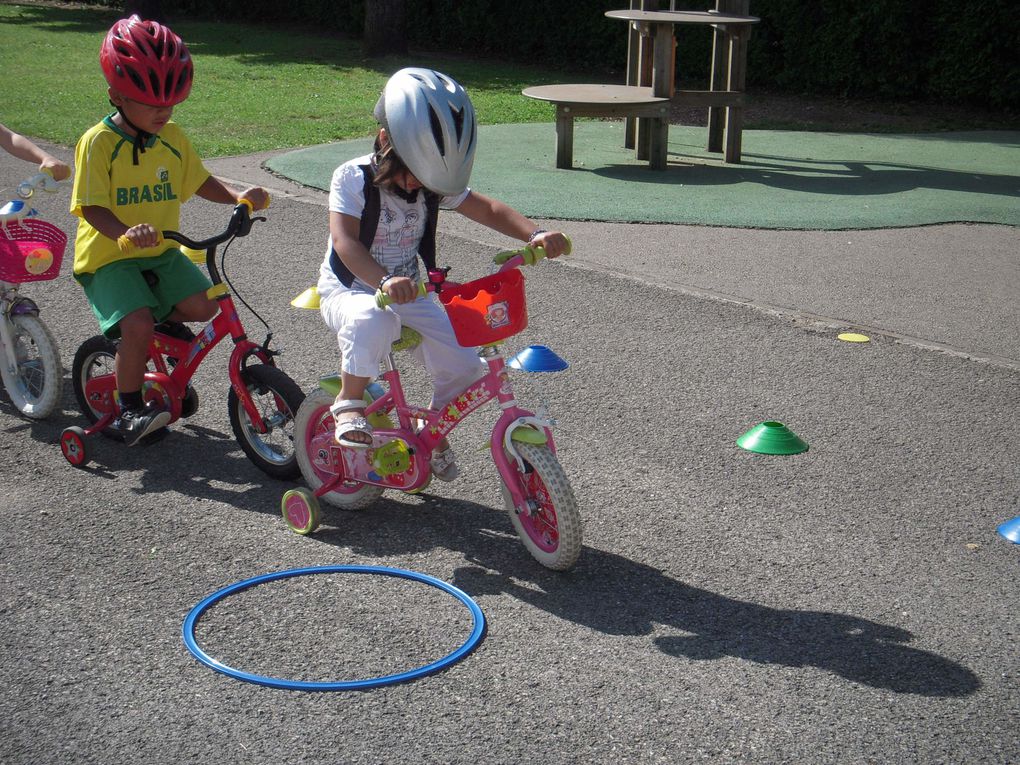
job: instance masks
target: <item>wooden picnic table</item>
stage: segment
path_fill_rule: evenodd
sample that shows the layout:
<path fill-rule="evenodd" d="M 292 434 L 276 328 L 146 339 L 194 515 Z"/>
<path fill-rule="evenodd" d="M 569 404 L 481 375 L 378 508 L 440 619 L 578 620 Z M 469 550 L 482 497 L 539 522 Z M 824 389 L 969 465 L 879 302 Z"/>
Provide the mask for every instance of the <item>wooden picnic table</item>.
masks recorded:
<path fill-rule="evenodd" d="M 709 107 L 708 151 L 722 151 L 726 162 L 740 162 L 747 46 L 751 26 L 760 20 L 755 17 L 720 10 L 706 11 L 656 11 L 634 8 L 606 12 L 606 17 L 628 21 L 631 31 L 625 85 L 583 84 L 562 84 L 530 87 L 522 90 L 524 96 L 556 103 L 557 168 L 572 168 L 573 122 L 574 117 L 623 117 L 627 120 L 626 147 L 636 149 L 638 159 L 648 160 L 652 169 L 666 169 L 670 105 Z M 674 27 L 684 25 L 711 27 L 715 33 L 710 89 L 706 91 L 674 89 L 675 49 Z M 746 0 L 717 0 L 717 8 L 727 8 L 733 3 L 746 9 Z M 644 2 L 631 3 L 644 6 Z"/>
<path fill-rule="evenodd" d="M 628 56 L 626 82 L 631 87 L 651 86 L 654 96 L 670 98 L 677 105 L 710 107 L 708 151 L 724 151 L 724 162 L 740 162 L 747 47 L 751 26 L 760 20 L 756 17 L 719 11 L 657 11 L 630 9 L 605 12 L 607 17 L 628 21 L 638 38 L 637 53 Z M 709 91 L 674 90 L 674 74 L 676 69 L 674 27 L 685 26 L 711 26 L 716 33 Z M 627 146 L 637 149 L 639 158 L 650 158 L 653 167 L 665 167 L 665 146 L 668 136 L 668 120 L 666 125 L 637 122 L 637 135 L 633 134 L 633 121 L 628 124 Z M 642 135 L 647 125 L 648 137 Z M 644 66 L 650 57 L 651 67 Z"/>

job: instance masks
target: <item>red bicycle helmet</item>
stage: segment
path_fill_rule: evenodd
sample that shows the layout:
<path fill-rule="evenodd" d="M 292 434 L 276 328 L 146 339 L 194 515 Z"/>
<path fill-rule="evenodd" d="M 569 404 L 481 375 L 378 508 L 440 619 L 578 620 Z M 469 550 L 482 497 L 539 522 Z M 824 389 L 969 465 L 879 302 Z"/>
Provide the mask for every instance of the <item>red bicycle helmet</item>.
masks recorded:
<path fill-rule="evenodd" d="M 189 95 L 193 78 L 193 64 L 189 51 L 181 39 L 167 27 L 156 22 L 143 20 L 136 14 L 129 18 L 118 20 L 107 33 L 100 52 L 100 63 L 109 86 L 128 98 L 153 107 L 171 107 L 184 101 Z"/>

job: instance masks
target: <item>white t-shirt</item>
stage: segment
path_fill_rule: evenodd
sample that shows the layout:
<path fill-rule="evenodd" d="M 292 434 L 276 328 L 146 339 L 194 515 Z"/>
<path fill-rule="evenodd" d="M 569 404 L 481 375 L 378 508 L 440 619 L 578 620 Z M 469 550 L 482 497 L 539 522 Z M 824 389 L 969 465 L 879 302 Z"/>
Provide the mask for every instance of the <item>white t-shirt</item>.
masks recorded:
<path fill-rule="evenodd" d="M 426 211 L 424 190 L 420 191 L 412 204 L 380 187 L 380 211 L 378 224 L 370 251 L 372 258 L 390 273 L 409 277 L 415 280 L 419 278 L 419 262 L 418 249 L 426 228 Z M 337 168 L 332 177 L 328 206 L 330 211 L 345 214 L 360 219 L 366 203 L 364 192 L 364 175 L 359 166 L 370 164 L 372 155 L 366 155 L 347 162 Z M 356 278 L 351 287 L 345 287 L 331 268 L 330 257 L 333 242 L 330 235 L 327 242 L 326 254 L 320 269 L 318 289 L 321 298 L 326 298 L 332 291 L 353 289 L 375 291 L 377 285 L 368 285 Z M 456 209 L 469 194 L 469 188 L 460 194 L 441 198 L 439 206 L 444 209 Z"/>

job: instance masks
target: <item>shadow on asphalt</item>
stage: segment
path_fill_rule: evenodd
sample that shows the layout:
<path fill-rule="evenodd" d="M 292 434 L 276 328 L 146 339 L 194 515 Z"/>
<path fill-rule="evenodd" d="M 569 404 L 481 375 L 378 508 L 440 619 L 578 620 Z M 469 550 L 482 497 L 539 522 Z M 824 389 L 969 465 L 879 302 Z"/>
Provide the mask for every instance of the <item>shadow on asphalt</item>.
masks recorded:
<path fill-rule="evenodd" d="M 982 686 L 974 672 L 941 656 L 906 645 L 914 636 L 907 630 L 846 614 L 771 608 L 691 586 L 645 564 L 587 546 L 576 569 L 566 574 L 547 571 L 533 561 L 518 540 L 505 513 L 474 503 L 422 495 L 420 505 L 383 501 L 368 510 L 354 513 L 325 508 L 323 526 L 314 538 L 369 556 L 400 556 L 442 547 L 463 553 L 472 565 L 456 569 L 452 583 L 473 595 L 508 595 L 556 616 L 606 634 L 632 636 L 656 635 L 652 643 L 665 654 L 686 660 L 711 660 L 731 656 L 758 663 L 796 667 L 813 666 L 855 682 L 900 693 L 936 697 L 961 697 L 974 693 Z M 658 625 L 675 629 L 685 634 L 662 636 Z"/>
<path fill-rule="evenodd" d="M 444 549 L 464 555 L 470 565 L 455 569 L 453 583 L 472 595 L 508 595 L 543 611 L 605 634 L 638 637 L 647 635 L 663 654 L 690 661 L 707 661 L 731 656 L 758 663 L 798 667 L 812 666 L 867 686 L 929 697 L 960 697 L 975 693 L 982 685 L 973 671 L 933 653 L 906 645 L 914 638 L 910 631 L 847 614 L 774 608 L 736 599 L 686 584 L 646 564 L 587 546 L 576 569 L 565 574 L 543 570 L 524 550 L 504 512 L 480 504 L 423 494 L 396 501 L 384 499 L 365 511 L 349 512 L 324 506 L 322 527 L 313 538 L 320 543 L 341 546 L 368 557 L 397 557 Z M 269 479 L 246 459 L 231 434 L 185 423 L 175 426 L 167 438 L 152 447 L 128 449 L 100 437 L 93 438 L 93 459 L 88 468 L 99 477 L 115 478 L 121 470 L 143 470 L 137 493 L 178 492 L 194 499 L 225 502 L 241 511 L 277 514 L 279 497 L 290 483 Z M 51 443 L 59 461 L 59 432 L 67 424 L 81 424 L 81 417 L 67 411 L 45 422 L 22 422 L 35 441 Z M 163 449 L 172 449 L 175 455 L 172 471 L 154 457 Z M 683 634 L 662 635 L 660 625 Z"/>

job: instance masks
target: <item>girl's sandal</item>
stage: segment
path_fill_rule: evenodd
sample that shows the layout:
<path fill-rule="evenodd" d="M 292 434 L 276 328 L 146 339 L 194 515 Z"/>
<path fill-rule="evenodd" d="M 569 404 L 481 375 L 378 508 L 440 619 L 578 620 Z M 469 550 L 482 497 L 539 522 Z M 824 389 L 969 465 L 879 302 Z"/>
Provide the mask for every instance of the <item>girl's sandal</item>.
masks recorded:
<path fill-rule="evenodd" d="M 456 455 L 451 447 L 447 447 L 445 450 L 433 453 L 430 463 L 431 472 L 437 479 L 447 482 L 453 481 L 459 474 L 459 469 L 456 463 Z"/>
<path fill-rule="evenodd" d="M 337 400 L 330 408 L 330 412 L 335 419 L 335 438 L 341 445 L 352 448 L 366 449 L 372 446 L 372 428 L 365 417 L 364 412 L 366 405 L 364 399 Z M 350 434 L 359 434 L 364 436 L 366 440 L 351 439 Z M 341 417 L 342 413 L 348 416 Z"/>

